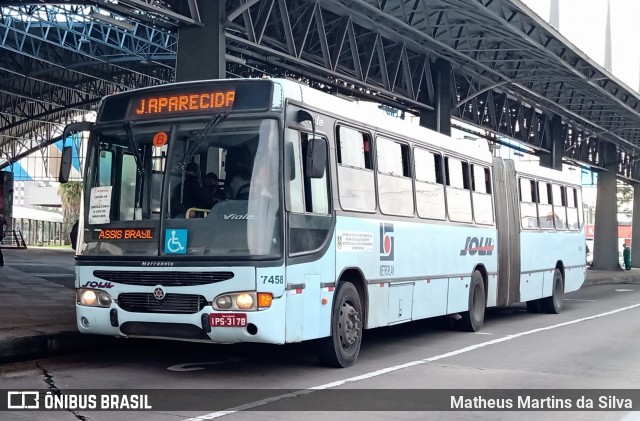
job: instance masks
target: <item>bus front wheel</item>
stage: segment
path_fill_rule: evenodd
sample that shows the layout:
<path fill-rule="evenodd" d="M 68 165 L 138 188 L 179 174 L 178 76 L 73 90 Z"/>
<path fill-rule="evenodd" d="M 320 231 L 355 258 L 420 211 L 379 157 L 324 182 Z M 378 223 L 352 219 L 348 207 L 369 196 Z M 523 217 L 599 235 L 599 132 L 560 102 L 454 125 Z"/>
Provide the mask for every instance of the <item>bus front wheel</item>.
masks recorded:
<path fill-rule="evenodd" d="M 462 330 L 470 332 L 476 332 L 480 330 L 483 325 L 486 305 L 486 297 L 482 274 L 477 270 L 473 272 L 469 288 L 469 302 L 468 311 L 461 314 L 462 318 L 459 322 Z"/>
<path fill-rule="evenodd" d="M 360 298 L 354 284 L 347 282 L 342 282 L 338 286 L 333 303 L 331 325 L 331 333 L 329 337 L 324 338 L 319 341 L 318 352 L 318 357 L 323 364 L 330 367 L 343 368 L 353 365 L 357 358 L 361 346 L 363 326 L 363 313 Z"/>

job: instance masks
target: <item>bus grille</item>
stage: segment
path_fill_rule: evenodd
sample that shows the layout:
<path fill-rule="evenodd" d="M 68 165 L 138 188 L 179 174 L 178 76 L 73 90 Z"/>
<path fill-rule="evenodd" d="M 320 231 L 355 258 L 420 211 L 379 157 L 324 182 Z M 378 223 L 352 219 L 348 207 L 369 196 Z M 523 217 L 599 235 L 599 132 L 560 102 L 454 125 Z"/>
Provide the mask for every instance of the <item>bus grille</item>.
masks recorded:
<path fill-rule="evenodd" d="M 202 310 L 208 302 L 204 296 L 192 294 L 167 294 L 163 300 L 159 300 L 155 299 L 152 293 L 123 293 L 118 296 L 118 305 L 124 310 L 129 312 L 144 313 L 161 313 L 184 314 L 193 314 Z"/>
<path fill-rule="evenodd" d="M 165 272 L 155 271 L 151 272 L 129 271 L 113 271 L 97 270 L 93 272 L 95 277 L 108 281 L 121 284 L 141 286 L 153 286 L 157 285 L 170 286 L 190 286 L 210 284 L 228 280 L 234 277 L 234 272 L 191 272 L 171 271 Z"/>

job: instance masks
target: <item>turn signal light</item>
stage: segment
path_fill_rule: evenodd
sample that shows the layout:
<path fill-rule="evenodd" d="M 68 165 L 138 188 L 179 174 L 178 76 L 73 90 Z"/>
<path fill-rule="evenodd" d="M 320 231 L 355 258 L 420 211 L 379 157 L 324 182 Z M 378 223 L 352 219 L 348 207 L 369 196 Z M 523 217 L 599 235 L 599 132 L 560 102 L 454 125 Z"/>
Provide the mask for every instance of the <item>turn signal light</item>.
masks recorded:
<path fill-rule="evenodd" d="M 273 298 L 271 293 L 259 293 L 257 294 L 258 298 L 258 307 L 261 308 L 268 308 L 271 306 Z"/>

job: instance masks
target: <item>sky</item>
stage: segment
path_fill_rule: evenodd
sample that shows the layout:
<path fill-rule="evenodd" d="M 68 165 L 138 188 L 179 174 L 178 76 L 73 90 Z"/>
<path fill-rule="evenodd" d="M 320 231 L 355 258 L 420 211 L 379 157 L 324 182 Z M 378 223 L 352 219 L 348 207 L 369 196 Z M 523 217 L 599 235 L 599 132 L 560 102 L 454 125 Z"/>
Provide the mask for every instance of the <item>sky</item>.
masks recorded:
<path fill-rule="evenodd" d="M 637 92 L 640 86 L 640 1 L 636 0 L 559 0 L 560 10 L 560 33 L 568 40 L 599 64 L 604 66 L 605 48 L 605 34 L 607 10 L 607 1 L 611 2 L 612 56 L 612 72 L 615 77 Z M 521 0 L 524 4 L 548 22 L 551 0 Z"/>

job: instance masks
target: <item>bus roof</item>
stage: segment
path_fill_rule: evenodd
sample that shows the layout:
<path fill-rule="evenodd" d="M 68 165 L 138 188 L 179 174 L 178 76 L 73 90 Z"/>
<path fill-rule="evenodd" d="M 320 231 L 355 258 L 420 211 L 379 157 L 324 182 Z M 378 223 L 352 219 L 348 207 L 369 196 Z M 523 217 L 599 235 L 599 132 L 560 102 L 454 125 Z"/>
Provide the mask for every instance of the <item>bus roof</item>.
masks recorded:
<path fill-rule="evenodd" d="M 298 101 L 318 109 L 326 110 L 327 114 L 338 115 L 346 121 L 357 122 L 366 127 L 374 128 L 378 131 L 385 132 L 407 138 L 417 143 L 466 156 L 471 156 L 478 160 L 490 163 L 492 158 L 486 140 L 454 139 L 448 136 L 407 121 L 391 116 L 379 109 L 378 105 L 367 101 L 349 100 L 320 91 L 298 82 L 286 79 L 270 79 L 274 82 L 281 85 L 284 97 Z"/>
<path fill-rule="evenodd" d="M 326 93 L 294 80 L 278 78 L 268 79 L 246 78 L 248 79 L 226 79 L 191 81 L 174 83 L 136 89 L 135 92 L 147 92 L 159 89 L 166 90 L 174 87 L 204 84 L 213 82 L 252 81 L 257 81 L 261 80 L 280 85 L 283 97 L 295 100 L 316 109 L 320 109 L 349 123 L 353 123 L 385 133 L 391 136 L 395 135 L 425 146 L 472 158 L 490 164 L 493 159 L 486 140 L 482 139 L 474 140 L 463 138 L 456 139 L 399 118 L 390 116 L 384 111 L 378 108 L 378 104 L 367 101 L 350 100 Z M 557 171 L 543 167 L 538 164 L 514 161 L 516 170 L 524 174 L 551 179 L 559 179 L 580 185 L 580 171 Z M 107 96 L 103 99 L 131 95 L 133 91 L 128 91 Z"/>
<path fill-rule="evenodd" d="M 563 164 L 563 171 L 556 170 L 542 166 L 536 162 L 530 162 L 514 160 L 516 172 L 525 175 L 553 180 L 561 181 L 567 184 L 581 185 L 581 173 L 580 169 L 569 165 Z"/>

